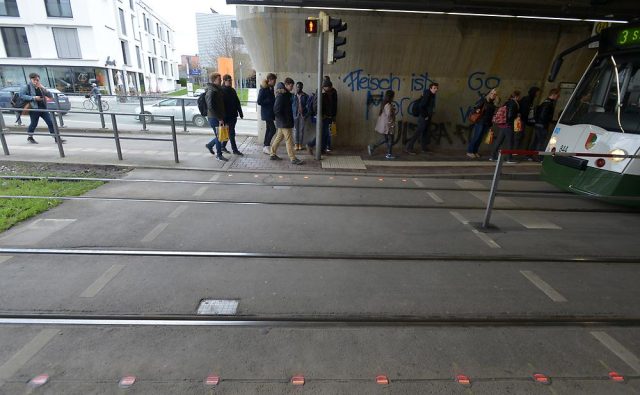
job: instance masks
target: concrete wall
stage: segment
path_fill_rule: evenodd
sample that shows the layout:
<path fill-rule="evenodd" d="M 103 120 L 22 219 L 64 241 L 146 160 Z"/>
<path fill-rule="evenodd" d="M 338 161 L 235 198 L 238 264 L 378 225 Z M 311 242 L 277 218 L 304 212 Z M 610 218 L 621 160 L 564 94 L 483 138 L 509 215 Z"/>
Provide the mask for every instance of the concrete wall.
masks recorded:
<path fill-rule="evenodd" d="M 542 87 L 545 93 L 560 82 L 577 82 L 594 54 L 594 50 L 584 49 L 567 57 L 555 84 L 546 84 L 546 77 L 556 54 L 590 36 L 591 26 L 585 23 L 568 23 L 446 16 L 331 11 L 331 15 L 349 23 L 348 31 L 341 33 L 347 37 L 346 57 L 333 65 L 325 65 L 324 74 L 330 76 L 339 95 L 338 125 L 339 133 L 333 144 L 337 146 L 363 146 L 376 138 L 373 128 L 378 111 L 380 95 L 387 89 L 396 90 L 396 101 L 400 110 L 399 119 L 405 121 L 411 135 L 416 120 L 406 112 L 408 106 L 431 81 L 440 85 L 434 118 L 434 149 L 462 149 L 468 141 L 468 126 L 465 119 L 471 105 L 491 88 L 498 87 L 501 97 L 507 98 L 512 90 L 519 89 L 524 93 L 532 86 Z M 269 72 L 275 72 L 282 81 L 286 76 L 304 82 L 307 92 L 313 91 L 317 84 L 317 39 L 305 36 L 303 20 L 312 13 L 308 10 L 255 7 L 237 7 L 238 23 L 256 68 L 259 82 Z"/>

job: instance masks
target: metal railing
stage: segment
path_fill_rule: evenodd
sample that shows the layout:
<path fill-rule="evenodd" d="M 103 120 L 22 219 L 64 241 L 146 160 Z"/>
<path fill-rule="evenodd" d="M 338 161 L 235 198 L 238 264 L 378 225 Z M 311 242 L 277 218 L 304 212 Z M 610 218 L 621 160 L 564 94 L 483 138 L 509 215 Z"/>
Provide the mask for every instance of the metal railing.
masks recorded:
<path fill-rule="evenodd" d="M 161 115 L 153 115 L 156 117 L 169 118 L 171 125 L 171 139 L 144 137 L 122 137 L 119 134 L 116 116 L 131 116 L 132 114 L 128 113 L 106 112 L 74 111 L 70 110 L 65 112 L 72 113 L 95 114 L 100 116 L 103 128 L 106 129 L 106 125 L 104 119 L 105 115 L 110 115 L 113 132 L 113 136 L 94 136 L 75 134 L 67 134 L 61 135 L 59 129 L 56 113 L 60 113 L 59 109 L 55 110 L 39 109 L 30 109 L 0 108 L 0 111 L 10 110 L 14 112 L 18 111 L 23 112 L 42 112 L 53 113 L 52 120 L 54 128 L 53 136 L 58 146 L 60 157 L 65 158 L 64 149 L 62 143 L 61 137 L 73 137 L 103 139 L 114 139 L 119 160 L 123 160 L 122 151 L 120 141 L 125 140 L 160 141 L 171 141 L 173 145 L 175 164 L 179 162 L 175 116 Z M 28 132 L 21 132 L 5 131 L 6 127 L 4 117 L 0 114 L 0 141 L 5 155 L 10 155 L 5 135 L 12 134 L 24 135 Z M 50 136 L 53 134 L 39 133 L 34 132 L 33 135 L 44 136 Z"/>
<path fill-rule="evenodd" d="M 498 158 L 496 160 L 496 165 L 490 191 L 484 218 L 482 222 L 481 227 L 486 229 L 490 227 L 490 220 L 501 174 L 504 157 L 510 155 L 533 157 L 536 156 L 542 157 L 546 156 L 553 157 L 574 157 L 609 158 L 632 159 L 639 159 L 640 155 L 633 155 L 594 153 L 559 152 L 553 151 L 549 152 L 545 151 L 519 150 L 510 150 L 499 150 Z M 614 200 L 640 200 L 635 196 L 620 196 L 618 197 L 610 197 Z"/>

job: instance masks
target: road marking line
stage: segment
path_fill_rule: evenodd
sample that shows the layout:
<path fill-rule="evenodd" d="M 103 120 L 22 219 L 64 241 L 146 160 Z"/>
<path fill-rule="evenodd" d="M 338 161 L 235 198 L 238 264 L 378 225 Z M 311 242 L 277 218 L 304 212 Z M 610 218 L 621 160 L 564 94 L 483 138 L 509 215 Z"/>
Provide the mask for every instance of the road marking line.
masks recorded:
<path fill-rule="evenodd" d="M 539 289 L 546 294 L 549 298 L 555 302 L 567 302 L 566 298 L 554 289 L 548 283 L 543 280 L 536 274 L 531 271 L 520 270 L 520 273 Z"/>
<path fill-rule="evenodd" d="M 150 155 L 158 155 L 159 153 L 159 151 L 155 150 L 147 150 L 143 151 L 143 154 Z"/>
<path fill-rule="evenodd" d="M 420 180 L 412 179 L 412 180 L 418 187 L 425 188 L 425 184 L 421 181 Z"/>
<path fill-rule="evenodd" d="M 528 229 L 543 229 L 560 230 L 563 228 L 553 223 L 542 219 L 535 214 L 525 213 L 511 213 L 505 214 Z"/>
<path fill-rule="evenodd" d="M 98 150 L 94 148 L 83 148 L 82 151 L 85 152 L 95 152 Z"/>
<path fill-rule="evenodd" d="M 474 234 L 484 242 L 491 248 L 500 248 L 502 247 L 498 244 L 486 234 L 481 232 L 474 228 L 470 225 L 468 220 L 463 217 L 460 213 L 454 211 L 450 211 L 450 214 L 465 226 L 469 228 Z"/>
<path fill-rule="evenodd" d="M 193 196 L 202 196 L 206 191 L 209 187 L 208 186 L 204 186 L 200 188 L 195 192 L 194 192 Z"/>
<path fill-rule="evenodd" d="M 484 185 L 476 181 L 466 180 L 459 180 L 454 183 L 457 185 L 462 189 L 478 189 L 485 190 L 486 188 Z"/>
<path fill-rule="evenodd" d="M 105 272 L 97 279 L 86 289 L 80 294 L 80 297 L 87 298 L 92 298 L 106 286 L 125 266 L 121 264 L 114 264 Z"/>
<path fill-rule="evenodd" d="M 432 192 L 427 192 L 427 193 L 435 202 L 440 204 L 445 202 L 440 198 L 436 193 Z"/>
<path fill-rule="evenodd" d="M 0 256 L 0 264 L 5 262 L 13 257 L 14 256 Z"/>
<path fill-rule="evenodd" d="M 153 229 L 140 241 L 145 242 L 150 242 L 154 240 L 169 224 L 167 223 L 161 223 L 158 225 Z"/>
<path fill-rule="evenodd" d="M 221 174 L 216 174 L 212 176 L 209 180 L 210 181 L 217 181 L 219 179 L 220 175 Z"/>
<path fill-rule="evenodd" d="M 605 332 L 601 331 L 595 331 L 590 333 L 606 347 L 628 365 L 640 375 L 640 361 L 637 356 L 627 349 L 620 343 Z"/>
<path fill-rule="evenodd" d="M 188 207 L 187 205 L 179 205 L 174 211 L 168 215 L 168 218 L 176 218 L 182 214 Z"/>
<path fill-rule="evenodd" d="M 59 334 L 59 330 L 55 329 L 45 329 L 39 333 L 30 341 L 12 356 L 10 359 L 0 366 L 0 386 L 2 386 L 5 380 L 9 379 L 11 377 L 25 364 L 45 346 L 50 341 L 57 335 Z"/>
<path fill-rule="evenodd" d="M 499 205 L 503 207 L 516 207 L 516 204 L 511 200 L 507 198 L 496 196 L 494 201 L 494 205 Z M 489 192 L 471 191 L 468 192 L 475 197 L 480 200 L 485 204 L 489 203 L 488 202 Z"/>

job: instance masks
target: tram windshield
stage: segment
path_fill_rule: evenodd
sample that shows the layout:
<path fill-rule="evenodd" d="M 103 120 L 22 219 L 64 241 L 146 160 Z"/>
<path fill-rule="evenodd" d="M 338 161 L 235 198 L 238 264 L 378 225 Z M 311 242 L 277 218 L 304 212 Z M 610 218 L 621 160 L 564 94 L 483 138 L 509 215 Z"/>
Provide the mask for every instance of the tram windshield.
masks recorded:
<path fill-rule="evenodd" d="M 597 58 L 591 66 L 563 114 L 559 122 L 566 125 L 589 124 L 598 126 L 609 131 L 640 134 L 640 53 L 628 55 L 608 55 Z"/>

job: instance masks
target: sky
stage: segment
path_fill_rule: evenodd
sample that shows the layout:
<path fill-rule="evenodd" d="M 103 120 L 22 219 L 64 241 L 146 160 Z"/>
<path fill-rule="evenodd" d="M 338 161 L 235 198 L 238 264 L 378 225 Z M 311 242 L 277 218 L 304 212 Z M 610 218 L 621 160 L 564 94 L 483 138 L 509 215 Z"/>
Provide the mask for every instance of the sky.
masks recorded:
<path fill-rule="evenodd" d="M 146 4 L 153 8 L 154 11 L 174 29 L 176 50 L 178 55 L 194 55 L 198 53 L 197 42 L 197 37 L 195 17 L 195 13 L 210 13 L 212 8 L 221 14 L 231 15 L 235 15 L 235 6 L 227 5 L 225 0 L 143 0 Z"/>

